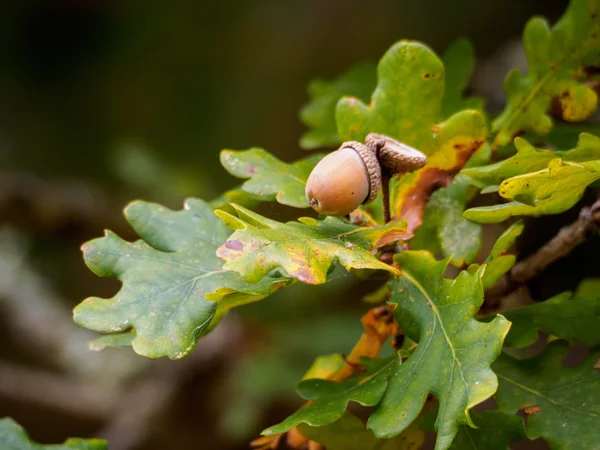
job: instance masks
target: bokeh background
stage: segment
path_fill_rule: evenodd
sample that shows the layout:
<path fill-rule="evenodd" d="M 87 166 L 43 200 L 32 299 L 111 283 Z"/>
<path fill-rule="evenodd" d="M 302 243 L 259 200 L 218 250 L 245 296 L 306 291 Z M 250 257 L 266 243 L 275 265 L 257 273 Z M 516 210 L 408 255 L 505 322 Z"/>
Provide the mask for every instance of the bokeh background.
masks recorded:
<path fill-rule="evenodd" d="M 317 288 L 294 286 L 265 301 L 233 312 L 216 332 L 201 340 L 194 355 L 181 361 L 149 361 L 126 349 L 111 349 L 101 353 L 88 352 L 87 343 L 95 335 L 72 324 L 70 309 L 88 295 L 110 296 L 119 288 L 115 281 L 95 277 L 83 264 L 78 246 L 109 228 L 127 239 L 136 239 L 121 215 L 122 208 L 136 197 L 178 208 L 190 195 L 210 200 L 237 182 L 219 166 L 218 153 L 222 148 L 243 149 L 259 145 L 287 162 L 305 155 L 297 143 L 304 130 L 297 113 L 307 99 L 306 87 L 312 78 L 333 78 L 356 63 L 378 60 L 390 45 L 401 38 L 421 40 L 440 53 L 457 37 L 468 37 L 475 44 L 478 62 L 471 91 L 488 97 L 490 110 L 502 106 L 502 81 L 509 67 L 525 66 L 518 40 L 526 20 L 536 13 L 555 20 L 563 11 L 567 1 L 531 0 L 303 0 L 190 1 L 6 0 L 0 3 L 0 416 L 9 415 L 27 428 L 36 440 L 46 443 L 62 442 L 68 436 L 97 436 L 109 438 L 111 450 L 161 449 L 241 449 L 265 427 L 281 419 L 300 404 L 293 388 L 316 355 L 349 350 L 360 334 L 359 316 L 366 310 L 352 277 L 341 272 L 333 284 Z M 262 212 L 278 220 L 290 216 L 287 210 L 268 206 Z M 376 288 L 378 279 L 360 289 Z"/>

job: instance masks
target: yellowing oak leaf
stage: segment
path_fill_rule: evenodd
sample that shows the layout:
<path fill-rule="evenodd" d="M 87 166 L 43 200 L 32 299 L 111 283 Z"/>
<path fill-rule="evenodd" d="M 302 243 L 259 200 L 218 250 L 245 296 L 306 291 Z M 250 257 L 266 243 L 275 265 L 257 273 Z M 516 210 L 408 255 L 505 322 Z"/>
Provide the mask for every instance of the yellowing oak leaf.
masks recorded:
<path fill-rule="evenodd" d="M 224 268 L 239 273 L 247 282 L 257 282 L 276 268 L 282 268 L 287 275 L 309 284 L 321 284 L 326 282 L 329 269 L 336 260 L 348 270 L 353 269 L 364 269 L 383 270 L 393 273 L 398 273 L 397 269 L 380 261 L 375 255 L 373 250 L 401 239 L 407 239 L 411 236 L 400 221 L 383 226 L 371 228 L 359 228 L 333 216 L 321 221 L 303 217 L 297 222 L 281 223 L 264 217 L 237 205 L 232 205 L 238 213 L 237 217 L 219 209 L 215 212 L 234 232 L 218 250 L 217 255 L 226 261 Z"/>
<path fill-rule="evenodd" d="M 506 179 L 534 172 L 545 169 L 551 160 L 558 158 L 568 162 L 584 162 L 600 159 L 600 138 L 588 133 L 581 133 L 575 148 L 567 150 L 538 149 L 523 138 L 516 138 L 514 142 L 517 151 L 516 155 L 493 164 L 465 168 L 461 174 L 468 177 L 471 182 L 481 188 L 500 185 Z"/>
<path fill-rule="evenodd" d="M 482 223 L 493 223 L 502 222 L 510 217 L 523 215 L 530 216 L 557 214 L 567 210 L 576 204 L 580 200 L 588 186 L 600 178 L 600 160 L 590 161 L 580 163 L 566 162 L 559 159 L 550 160 L 547 168 L 539 171 L 509 178 L 501 183 L 498 193 L 511 202 L 474 208 L 465 211 L 464 215 L 467 219 Z"/>

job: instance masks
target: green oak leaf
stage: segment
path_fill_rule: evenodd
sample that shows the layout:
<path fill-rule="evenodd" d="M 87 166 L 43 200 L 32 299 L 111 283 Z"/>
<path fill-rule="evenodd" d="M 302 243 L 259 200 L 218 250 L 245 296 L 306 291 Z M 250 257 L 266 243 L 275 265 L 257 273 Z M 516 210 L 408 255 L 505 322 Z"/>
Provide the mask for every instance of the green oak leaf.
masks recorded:
<path fill-rule="evenodd" d="M 494 121 L 492 125 L 493 131 L 498 131 L 494 147 L 508 145 L 515 135 L 522 131 L 532 131 L 540 135 L 546 135 L 552 127 L 552 121 L 548 114 L 553 100 L 563 119 L 570 122 L 577 122 L 585 120 L 593 114 L 597 107 L 598 101 L 597 95 L 592 88 L 582 84 L 588 76 L 584 68 L 588 66 L 599 66 L 600 60 L 600 0 L 572 0 L 564 15 L 551 30 L 546 20 L 539 17 L 532 18 L 525 27 L 523 39 L 528 65 L 527 75 L 523 75 L 516 69 L 510 72 L 506 78 L 504 88 L 508 98 L 505 109 Z"/>
<path fill-rule="evenodd" d="M 593 368 L 600 355 L 599 350 L 593 351 L 581 365 L 574 367 L 566 367 L 561 364 L 568 350 L 568 344 L 561 340 L 550 343 L 541 355 L 527 360 L 516 360 L 504 354 L 494 363 L 493 368 L 499 380 L 498 392 L 495 397 L 499 410 L 513 415 L 522 407 L 538 405 L 541 411 L 527 417 L 526 434 L 531 439 L 543 438 L 552 450 L 596 450 L 600 441 L 600 373 Z"/>
<path fill-rule="evenodd" d="M 309 129 L 300 139 L 300 146 L 305 149 L 312 149 L 324 147 L 333 147 L 339 145 L 341 141 L 337 132 L 335 117 L 336 104 L 340 98 L 347 95 L 356 97 L 366 101 L 369 97 L 376 84 L 376 65 L 369 63 L 363 63 L 352 68 L 333 81 L 317 80 L 312 80 L 308 87 L 309 101 L 300 111 L 300 117 L 302 121 Z"/>
<path fill-rule="evenodd" d="M 63 444 L 49 445 L 43 445 L 32 442 L 27 432 L 13 420 L 9 418 L 2 418 L 0 421 L 0 448 L 3 450 L 108 450 L 107 441 L 99 439 L 87 439 L 71 438 L 66 440 Z"/>
<path fill-rule="evenodd" d="M 580 133 L 577 145 L 573 150 L 559 151 L 547 149 L 538 149 L 522 138 L 516 138 L 514 143 L 518 153 L 514 156 L 490 165 L 466 168 L 461 172 L 466 176 L 476 185 L 481 188 L 489 186 L 499 186 L 505 179 L 538 171 L 546 168 L 551 160 L 558 158 L 570 162 L 584 162 L 600 159 L 600 138 L 588 133 Z"/>
<path fill-rule="evenodd" d="M 200 200 L 189 199 L 181 211 L 173 211 L 159 205 L 138 201 L 131 203 L 125 210 L 125 216 L 142 240 L 127 242 L 108 230 L 105 237 L 92 240 L 82 246 L 86 264 L 96 275 L 116 277 L 123 283 L 121 290 L 111 299 L 88 298 L 74 309 L 74 319 L 81 326 L 104 333 L 118 333 L 130 330 L 136 331 L 132 342 L 133 350 L 142 355 L 153 358 L 167 356 L 174 359 L 182 358 L 193 349 L 199 336 L 207 333 L 227 310 L 240 304 L 259 300 L 292 281 L 268 277 L 255 284 L 246 283 L 238 274 L 223 270 L 223 263 L 214 253 L 231 233 L 214 215 L 212 207 Z"/>
<path fill-rule="evenodd" d="M 362 141 L 368 133 L 375 132 L 393 137 L 425 153 L 428 157 L 428 162 L 422 169 L 392 180 L 391 195 L 392 215 L 396 218 L 406 218 L 409 232 L 413 232 L 421 223 L 425 207 L 432 192 L 440 187 L 449 185 L 454 177 L 485 140 L 487 130 L 484 116 L 478 110 L 464 110 L 453 115 L 444 122 L 440 123 L 444 93 L 444 67 L 442 61 L 428 47 L 416 42 L 400 41 L 389 49 L 378 64 L 378 83 L 368 105 L 356 98 L 344 97 L 338 103 L 336 110 L 336 120 L 340 137 L 345 141 L 353 140 Z"/>
<path fill-rule="evenodd" d="M 600 279 L 589 279 L 582 282 L 574 295 L 568 292 L 557 295 L 545 301 L 507 311 L 503 315 L 513 324 L 504 344 L 513 347 L 523 347 L 535 343 L 538 339 L 538 330 L 542 330 L 552 336 L 589 346 L 595 346 L 600 345 Z"/>
<path fill-rule="evenodd" d="M 451 122 L 455 129 L 438 133 L 431 128 L 438 124 L 444 92 L 444 67 L 442 61 L 426 46 L 417 42 L 401 41 L 392 46 L 380 60 L 377 71 L 378 83 L 368 105 L 353 97 L 344 97 L 338 102 L 336 110 L 336 122 L 341 139 L 345 141 L 352 140 L 364 141 L 365 136 L 372 132 L 386 134 L 414 147 L 427 154 L 433 153 L 455 131 L 468 131 L 465 127 L 461 129 L 461 122 L 473 120 L 473 116 L 483 120 L 478 111 L 464 111 Z"/>
<path fill-rule="evenodd" d="M 397 269 L 381 261 L 370 251 L 401 239 L 405 240 L 410 237 L 402 222 L 392 222 L 380 227 L 359 228 L 335 217 L 329 217 L 321 221 L 310 218 L 300 218 L 298 222 L 281 223 L 264 217 L 234 204 L 238 217 L 220 210 L 215 212 L 234 232 L 218 250 L 217 255 L 226 261 L 224 268 L 239 273 L 247 282 L 257 282 L 274 269 L 281 268 L 286 271 L 287 275 L 308 284 L 321 284 L 326 282 L 329 269 L 336 260 L 346 269 L 362 269 L 383 270 L 393 273 L 398 273 Z"/>
<path fill-rule="evenodd" d="M 331 424 L 341 419 L 345 412 L 349 402 L 355 402 L 365 406 L 374 406 L 380 401 L 388 385 L 388 379 L 396 366 L 401 364 L 400 354 L 387 360 L 377 360 L 377 365 L 365 376 L 355 377 L 339 382 L 322 379 L 307 379 L 299 383 L 297 390 L 301 397 L 311 401 L 280 423 L 264 430 L 262 435 L 271 435 L 283 433 L 303 423 L 313 427 L 318 427 Z"/>
<path fill-rule="evenodd" d="M 357 417 L 347 413 L 340 419 L 332 424 L 320 427 L 311 427 L 305 424 L 299 425 L 299 430 L 302 435 L 310 440 L 321 443 L 328 450 L 412 450 L 420 448 L 424 441 L 424 433 L 414 424 L 402 433 L 394 438 L 387 440 L 377 439 L 371 431 L 367 430 L 364 423 Z"/>
<path fill-rule="evenodd" d="M 438 149 L 453 131 L 467 131 L 465 128 L 437 133 L 432 129 L 439 121 L 444 94 L 445 72 L 443 63 L 428 47 L 420 43 L 408 41 L 400 41 L 392 46 L 381 59 L 377 68 L 377 84 L 368 105 L 355 97 L 342 97 L 338 103 L 336 110 L 336 120 L 338 131 L 342 140 L 347 141 L 352 140 L 363 141 L 367 134 L 374 132 L 385 134 L 398 139 L 428 154 Z M 478 111 L 463 111 L 464 116 L 453 119 L 453 125 L 459 128 L 460 122 L 471 120 L 474 115 L 483 120 Z M 463 78 L 458 74 L 457 79 Z M 461 90 L 462 86 L 455 88 Z"/>
<path fill-rule="evenodd" d="M 489 323 L 482 323 L 472 319 L 483 302 L 483 290 L 480 279 L 482 268 L 474 274 L 464 270 L 453 280 L 443 278 L 448 261 L 436 261 L 430 253 L 422 251 L 405 251 L 395 256 L 395 260 L 402 271 L 402 276 L 391 283 L 392 296 L 389 303 L 396 305 L 395 314 L 400 327 L 405 331 L 408 337 L 418 342 L 418 346 L 404 364 L 395 366 L 385 394 L 368 421 L 368 426 L 377 437 L 392 437 L 406 429 L 419 415 L 429 392 L 438 399 L 440 406 L 436 422 L 437 437 L 436 450 L 448 449 L 462 424 L 471 424 L 468 410 L 493 395 L 497 387 L 497 379 L 489 366 L 501 351 L 503 340 L 511 324 L 501 316 Z"/>
<path fill-rule="evenodd" d="M 337 102 L 343 97 L 355 97 L 364 102 L 368 101 L 377 84 L 377 68 L 374 64 L 364 63 L 352 68 L 333 81 L 313 80 L 309 86 L 309 93 L 310 101 L 302 109 L 300 113 L 302 122 L 310 128 L 300 139 L 300 147 L 307 149 L 337 146 L 342 142 L 337 131 L 335 116 Z M 476 97 L 464 97 L 464 93 L 469 83 L 474 64 L 474 50 L 472 44 L 466 39 L 459 39 L 450 44 L 442 56 L 442 61 L 445 68 L 446 77 L 445 82 L 446 87 L 440 111 L 440 117 L 445 118 L 463 109 L 483 109 L 483 99 Z"/>
<path fill-rule="evenodd" d="M 476 191 L 465 176 L 459 173 L 448 187 L 440 189 L 433 194 L 425 209 L 422 225 L 416 230 L 415 235 L 410 241 L 411 249 L 419 250 L 423 249 L 435 253 L 441 252 L 444 257 L 449 257 L 452 264 L 459 267 L 474 261 L 478 254 L 481 246 L 481 225 L 466 219 L 463 214 L 467 204 L 475 195 Z M 490 149 L 489 145 L 484 145 L 470 159 L 468 166 L 480 164 L 489 161 Z"/>
<path fill-rule="evenodd" d="M 220 154 L 221 165 L 231 174 L 239 178 L 249 178 L 240 188 L 244 191 L 268 200 L 275 198 L 279 203 L 298 208 L 308 208 L 305 192 L 306 181 L 313 168 L 323 156 L 319 154 L 312 155 L 306 158 L 291 164 L 284 163 L 261 148 L 252 148 L 245 151 L 222 150 Z"/>
<path fill-rule="evenodd" d="M 451 43 L 442 56 L 442 59 L 445 70 L 445 90 L 442 104 L 440 117 L 446 118 L 459 111 L 465 109 L 473 109 L 482 110 L 484 103 L 483 97 L 464 97 L 465 91 L 468 87 L 473 70 L 475 61 L 475 53 L 474 48 L 470 41 L 464 38 L 460 38 Z"/>
<path fill-rule="evenodd" d="M 504 221 L 513 216 L 527 215 L 534 216 L 553 214 L 557 214 L 567 210 L 573 206 L 581 199 L 587 186 L 600 178 L 600 160 L 579 163 L 565 162 L 560 159 L 554 159 L 548 164 L 548 168 L 535 172 L 517 176 L 505 180 L 500 186 L 498 191 L 501 196 L 512 201 L 506 203 L 474 208 L 465 211 L 464 215 L 467 219 L 482 223 L 495 223 Z"/>

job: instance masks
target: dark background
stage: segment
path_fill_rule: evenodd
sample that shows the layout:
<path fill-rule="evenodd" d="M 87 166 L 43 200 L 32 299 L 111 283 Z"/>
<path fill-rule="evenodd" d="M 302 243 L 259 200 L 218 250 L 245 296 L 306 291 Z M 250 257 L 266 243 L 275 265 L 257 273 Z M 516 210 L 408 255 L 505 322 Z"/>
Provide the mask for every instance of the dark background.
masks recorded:
<path fill-rule="evenodd" d="M 418 39 L 441 53 L 454 38 L 469 37 L 476 47 L 479 64 L 472 91 L 491 97 L 490 107 L 500 106 L 502 81 L 511 62 L 523 62 L 519 52 L 497 53 L 520 34 L 527 19 L 535 13 L 556 19 L 566 7 L 566 1 L 528 0 L 391 0 L 365 1 L 351 0 L 143 1 L 5 1 L 0 3 L 0 416 L 12 416 L 39 441 L 55 444 L 69 436 L 99 436 L 111 438 L 111 450 L 158 449 L 241 449 L 266 426 L 280 420 L 298 405 L 293 388 L 315 355 L 349 350 L 360 333 L 359 316 L 367 307 L 356 300 L 354 278 L 341 274 L 334 285 L 311 289 L 298 286 L 231 315 L 221 330 L 200 342 L 195 356 L 182 361 L 147 361 L 128 350 L 112 349 L 100 354 L 87 352 L 86 343 L 93 335 L 72 324 L 70 309 L 88 295 L 111 296 L 119 286 L 115 281 L 93 277 L 81 260 L 79 245 L 110 227 L 126 239 L 135 238 L 119 212 L 134 197 L 161 202 L 176 209 L 190 195 L 209 200 L 237 182 L 218 165 L 218 150 L 261 146 L 287 162 L 305 155 L 296 142 L 304 130 L 297 113 L 307 100 L 306 87 L 313 77 L 333 78 L 359 61 L 376 61 L 397 39 Z M 267 208 L 266 213 L 277 219 L 281 211 Z"/>

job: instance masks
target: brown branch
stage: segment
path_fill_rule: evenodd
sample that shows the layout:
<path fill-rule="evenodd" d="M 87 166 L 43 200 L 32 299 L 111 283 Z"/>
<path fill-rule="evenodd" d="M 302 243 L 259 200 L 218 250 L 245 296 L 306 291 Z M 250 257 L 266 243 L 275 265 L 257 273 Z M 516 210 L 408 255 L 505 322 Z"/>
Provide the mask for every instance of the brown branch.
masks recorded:
<path fill-rule="evenodd" d="M 486 306 L 492 309 L 498 305 L 505 296 L 514 292 L 549 266 L 556 261 L 568 255 L 578 246 L 582 244 L 592 235 L 600 231 L 600 199 L 589 207 L 582 208 L 578 219 L 573 223 L 562 228 L 553 238 L 531 255 L 518 262 L 507 275 L 502 278 L 496 285 L 486 291 Z"/>
<path fill-rule="evenodd" d="M 571 224 L 560 229 L 556 236 L 539 249 L 533 254 L 522 260 L 514 266 L 510 273 L 510 277 L 514 283 L 522 284 L 534 277 L 555 261 L 564 257 L 571 253 L 575 248 L 583 243 L 592 235 L 600 230 L 600 200 L 597 200 L 592 206 L 583 208 L 580 213 L 578 220 Z"/>

